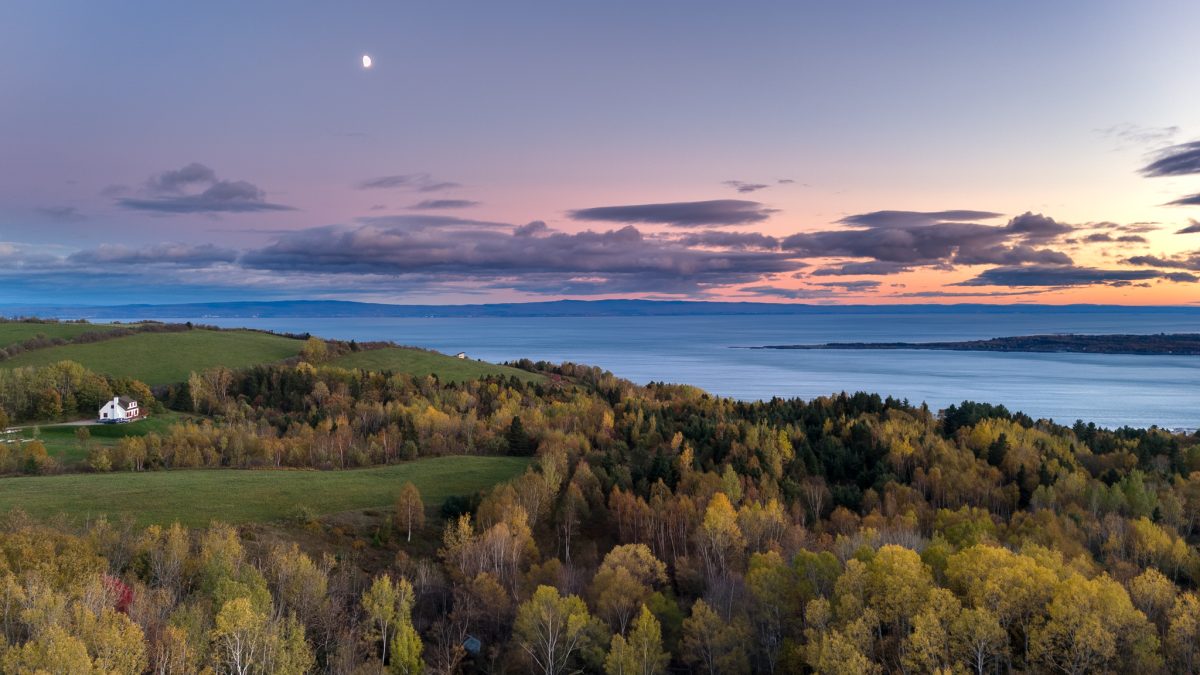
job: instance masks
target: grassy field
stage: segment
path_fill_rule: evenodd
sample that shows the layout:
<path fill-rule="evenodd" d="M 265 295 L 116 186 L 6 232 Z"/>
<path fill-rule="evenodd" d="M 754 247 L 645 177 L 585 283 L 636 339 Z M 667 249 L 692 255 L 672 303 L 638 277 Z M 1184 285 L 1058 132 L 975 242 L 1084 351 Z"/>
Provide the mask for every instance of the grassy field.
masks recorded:
<path fill-rule="evenodd" d="M 105 331 L 119 327 L 111 324 L 42 323 L 33 323 L 0 321 L 0 348 L 32 338 L 39 334 L 52 338 L 72 339 L 83 333 Z"/>
<path fill-rule="evenodd" d="M 518 476 L 531 460 L 512 457 L 455 456 L 423 459 L 387 467 L 338 471 L 262 470 L 189 470 L 136 473 L 85 474 L 0 478 L 0 513 L 18 507 L 36 517 L 44 518 L 62 514 L 76 521 L 106 515 L 114 520 L 131 515 L 139 525 L 177 521 L 190 526 L 204 526 L 214 519 L 234 524 L 275 521 L 294 516 L 302 506 L 319 515 L 359 509 L 390 507 L 404 482 L 411 481 L 419 488 L 428 509 L 437 509 L 448 496 L 470 494 Z"/>
<path fill-rule="evenodd" d="M 151 416 L 129 424 L 90 425 L 86 427 L 91 435 L 90 444 L 100 446 L 114 446 L 120 438 L 128 436 L 142 436 L 152 432 L 163 434 L 170 425 L 189 419 L 191 416 L 169 411 L 163 414 Z M 65 464 L 69 464 L 86 459 L 86 453 L 80 446 L 74 435 L 79 427 L 74 425 L 47 425 L 38 428 L 38 438 L 46 447 L 49 454 Z M 33 437 L 33 428 L 25 428 L 20 437 L 30 441 Z"/>
<path fill-rule="evenodd" d="M 27 352 L 0 363 L 0 368 L 13 368 L 25 366 L 40 366 L 64 360 L 73 360 L 92 370 L 116 376 L 132 377 L 151 385 L 175 383 L 186 380 L 190 372 L 217 366 L 224 366 L 236 369 L 285 359 L 297 355 L 303 345 L 302 341 L 264 333 L 241 331 L 192 330 L 187 332 L 167 333 L 144 333 L 91 344 L 61 346 Z"/>
<path fill-rule="evenodd" d="M 330 365 L 345 368 L 357 368 L 365 370 L 403 372 L 419 375 L 435 374 L 443 382 L 473 380 L 492 375 L 513 376 L 525 381 L 539 381 L 542 376 L 515 368 L 469 359 L 460 359 L 442 354 L 413 349 L 397 348 L 382 348 L 351 353 L 333 360 Z"/>

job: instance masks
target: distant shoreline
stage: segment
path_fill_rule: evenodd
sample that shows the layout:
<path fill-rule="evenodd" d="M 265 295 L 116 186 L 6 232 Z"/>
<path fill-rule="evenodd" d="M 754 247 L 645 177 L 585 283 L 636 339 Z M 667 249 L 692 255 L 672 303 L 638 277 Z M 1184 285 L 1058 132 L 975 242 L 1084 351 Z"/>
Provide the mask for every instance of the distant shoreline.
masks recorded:
<path fill-rule="evenodd" d="M 1104 335 L 1053 334 L 991 338 L 984 340 L 927 342 L 859 342 L 754 346 L 749 349 L 798 350 L 935 350 L 1036 353 L 1075 353 L 1094 354 L 1200 356 L 1200 334 Z"/>
<path fill-rule="evenodd" d="M 254 301 L 94 306 L 76 305 L 0 304 L 0 316 L 14 317 L 33 316 L 97 320 L 253 318 L 257 319 L 300 318 L 490 318 L 744 316 L 878 315 L 883 316 L 1021 314 L 1092 315 L 1115 311 L 1146 316 L 1177 315 L 1192 317 L 1200 315 L 1200 306 L 1175 305 L 1161 306 L 1072 304 L 1066 305 L 1011 304 L 1007 305 L 972 304 L 824 305 L 790 303 L 643 300 L 624 300 L 560 301 L 448 305 L 412 305 L 333 301 Z"/>

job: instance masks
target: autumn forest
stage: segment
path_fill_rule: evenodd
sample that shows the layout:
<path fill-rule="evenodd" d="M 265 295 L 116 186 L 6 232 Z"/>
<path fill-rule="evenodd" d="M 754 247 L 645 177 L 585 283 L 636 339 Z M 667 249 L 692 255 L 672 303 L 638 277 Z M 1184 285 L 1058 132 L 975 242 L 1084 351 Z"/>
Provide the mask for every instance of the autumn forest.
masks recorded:
<path fill-rule="evenodd" d="M 76 513 L 45 520 L 13 508 L 0 523 L 0 670 L 7 673 L 637 673 L 819 673 L 1200 672 L 1200 558 L 1194 545 L 1200 523 L 1200 436 L 1159 430 L 1065 426 L 971 401 L 940 411 L 864 393 L 815 399 L 742 403 L 679 385 L 638 386 L 593 367 L 516 362 L 531 378 L 493 377 L 459 382 L 329 365 L 330 356 L 359 346 L 311 340 L 300 357 L 281 363 L 194 372 L 186 383 L 155 387 L 86 370 L 76 362 L 0 370 L 0 427 L 75 417 L 116 394 L 135 396 L 154 414 L 179 414 L 170 426 L 103 446 L 78 438 L 86 456 L 75 464 L 56 459 L 40 442 L 0 445 L 0 467 L 6 474 L 144 474 L 185 469 L 337 471 L 426 461 L 430 457 L 498 455 L 529 458 L 524 474 L 484 491 L 429 504 L 413 483 L 394 484 L 390 503 L 351 525 L 306 510 L 283 522 L 192 527 Z"/>

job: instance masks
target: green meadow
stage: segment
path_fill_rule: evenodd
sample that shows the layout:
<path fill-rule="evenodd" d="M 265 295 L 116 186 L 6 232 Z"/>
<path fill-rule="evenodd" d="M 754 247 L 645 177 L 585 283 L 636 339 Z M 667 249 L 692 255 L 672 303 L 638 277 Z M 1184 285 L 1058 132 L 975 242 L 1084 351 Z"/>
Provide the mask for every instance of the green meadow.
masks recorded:
<path fill-rule="evenodd" d="M 343 368 L 376 371 L 402 372 L 420 376 L 433 374 L 445 382 L 458 382 L 478 379 L 490 376 L 516 377 L 523 381 L 540 381 L 542 376 L 519 369 L 470 359 L 462 359 L 438 353 L 415 349 L 393 347 L 360 351 L 344 355 L 331 361 L 330 365 Z"/>
<path fill-rule="evenodd" d="M 50 338 L 72 339 L 84 333 L 106 331 L 121 327 L 111 324 L 49 323 L 39 323 L 12 321 L 0 321 L 0 348 L 15 344 L 34 337 L 40 334 Z"/>
<path fill-rule="evenodd" d="M 91 370 L 111 375 L 132 377 L 151 385 L 183 382 L 191 372 L 218 366 L 236 369 L 284 360 L 298 355 L 304 343 L 299 340 L 255 331 L 198 329 L 184 332 L 142 333 L 89 344 L 72 344 L 30 350 L 0 363 L 0 368 L 42 366 L 65 360 L 76 361 Z M 491 376 L 516 377 L 524 381 L 540 381 L 542 376 L 515 368 L 417 349 L 390 347 L 350 353 L 334 359 L 328 364 L 341 368 L 410 373 L 417 376 L 434 375 L 445 382 L 459 382 Z M 15 343 L 41 333 L 54 337 L 73 337 L 86 331 L 112 329 L 114 325 L 0 323 L 0 345 Z"/>
<path fill-rule="evenodd" d="M 89 445 L 113 447 L 122 438 L 129 436 L 142 436 L 152 432 L 164 434 L 171 425 L 184 421 L 192 416 L 170 411 L 161 414 L 157 414 L 126 424 L 92 425 L 86 426 L 90 435 Z M 65 464 L 69 464 L 84 460 L 88 452 L 77 440 L 76 433 L 80 426 L 76 425 L 48 425 L 37 427 L 36 438 L 46 446 L 48 454 Z M 25 427 L 20 434 L 21 439 L 26 441 L 34 439 L 34 427 Z"/>
<path fill-rule="evenodd" d="M 412 481 L 422 493 L 427 509 L 438 508 L 447 497 L 471 494 L 520 475 L 529 462 L 529 458 L 482 456 L 451 456 L 428 458 L 386 467 L 332 471 L 298 470 L 184 470 L 135 473 L 79 474 L 1 478 L 0 483 L 0 513 L 18 507 L 35 517 L 48 518 L 62 514 L 76 522 L 103 516 L 116 520 L 129 516 L 139 525 L 164 524 L 176 521 L 189 526 L 203 526 L 214 520 L 236 524 L 277 521 L 296 515 L 302 508 L 315 515 L 391 506 L 403 483 Z"/>
<path fill-rule="evenodd" d="M 42 366 L 65 360 L 76 361 L 91 370 L 120 377 L 131 377 L 151 385 L 167 384 L 185 381 L 191 372 L 219 366 L 235 369 L 283 360 L 297 355 L 303 346 L 303 341 L 271 334 L 251 331 L 218 331 L 201 329 L 183 332 L 143 333 L 95 343 L 66 345 L 29 351 L 0 363 L 0 367 Z"/>

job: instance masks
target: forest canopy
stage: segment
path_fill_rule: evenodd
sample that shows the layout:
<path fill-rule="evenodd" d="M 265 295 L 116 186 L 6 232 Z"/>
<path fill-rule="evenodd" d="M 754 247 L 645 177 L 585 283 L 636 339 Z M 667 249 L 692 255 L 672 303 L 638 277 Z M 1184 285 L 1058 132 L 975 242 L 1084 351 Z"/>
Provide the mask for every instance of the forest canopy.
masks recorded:
<path fill-rule="evenodd" d="M 413 486 L 398 484 L 370 534 L 335 541 L 312 536 L 344 527 L 318 517 L 239 528 L 218 524 L 191 530 L 169 522 L 143 529 L 102 519 L 48 524 L 11 512 L 0 527 L 0 594 L 4 672 L 325 672 L 752 673 L 1196 671 L 1200 664 L 1200 560 L 1194 544 L 1200 517 L 1200 437 L 1156 429 L 1104 429 L 1082 423 L 1067 427 L 983 403 L 965 402 L 939 412 L 863 392 L 804 400 L 736 401 L 677 384 L 638 386 L 592 367 L 524 362 L 515 365 L 546 376 L 535 380 L 495 377 L 463 382 L 299 362 L 196 372 L 184 383 L 154 389 L 92 373 L 73 363 L 0 372 L 0 399 L 11 419 L 29 419 L 127 391 L 192 417 L 163 432 L 125 438 L 79 467 L 30 460 L 27 449 L 1 445 L 0 466 L 10 472 L 174 470 L 181 467 L 346 469 L 445 455 L 512 454 L 535 458 L 528 471 L 510 483 L 423 509 Z"/>

